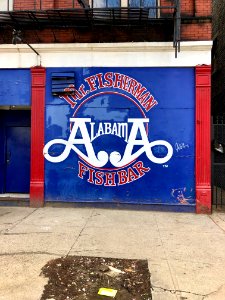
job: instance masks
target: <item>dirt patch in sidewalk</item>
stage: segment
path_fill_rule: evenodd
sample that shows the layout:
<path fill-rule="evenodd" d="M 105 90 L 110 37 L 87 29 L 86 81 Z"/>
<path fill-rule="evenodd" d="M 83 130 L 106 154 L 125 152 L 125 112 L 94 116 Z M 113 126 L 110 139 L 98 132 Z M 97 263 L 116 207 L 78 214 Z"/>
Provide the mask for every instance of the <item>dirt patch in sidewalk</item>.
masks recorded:
<path fill-rule="evenodd" d="M 79 256 L 69 256 L 49 261 L 42 269 L 42 275 L 49 278 L 48 282 L 44 289 L 41 300 L 101 300 L 105 299 L 128 300 L 152 300 L 151 292 L 150 277 L 147 260 L 138 260 L 124 259 L 106 258 Z M 112 297 L 110 296 L 98 295 L 99 289 L 101 288 L 112 289 L 117 291 L 116 296 Z"/>

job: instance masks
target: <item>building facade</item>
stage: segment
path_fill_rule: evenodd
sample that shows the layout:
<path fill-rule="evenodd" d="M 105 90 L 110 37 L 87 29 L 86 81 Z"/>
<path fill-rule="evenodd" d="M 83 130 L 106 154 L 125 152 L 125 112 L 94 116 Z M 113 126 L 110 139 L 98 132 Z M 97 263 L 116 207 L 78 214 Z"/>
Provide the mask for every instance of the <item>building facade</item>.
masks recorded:
<path fill-rule="evenodd" d="M 224 114 L 225 89 L 224 85 L 225 83 L 225 64 L 224 60 L 225 56 L 225 42 L 223 36 L 225 25 L 225 12 L 224 1 L 213 1 L 213 38 L 212 61 L 212 96 L 213 110 L 212 112 L 214 116 Z"/>
<path fill-rule="evenodd" d="M 212 60 L 212 119 L 213 159 L 213 204 L 220 207 L 224 208 L 225 204 L 225 108 L 224 104 L 225 100 L 225 62 L 224 64 L 225 56 L 225 43 L 224 39 L 225 21 L 225 12 L 224 1 L 217 0 L 219 1 L 213 1 L 213 37 Z"/>
<path fill-rule="evenodd" d="M 15 0 L 2 2 L 0 17 L 0 58 L 1 62 L 0 79 L 2 88 L 0 96 L 1 136 L 0 156 L 2 166 L 0 176 L 0 193 L 29 193 L 31 206 L 41 206 L 49 202 L 76 202 L 110 205 L 126 204 L 148 206 L 161 209 L 207 213 L 211 211 L 210 136 L 211 42 L 211 1 L 195 0 L 172 1 L 168 0 L 132 0 L 78 1 L 74 0 L 42 1 Z"/>

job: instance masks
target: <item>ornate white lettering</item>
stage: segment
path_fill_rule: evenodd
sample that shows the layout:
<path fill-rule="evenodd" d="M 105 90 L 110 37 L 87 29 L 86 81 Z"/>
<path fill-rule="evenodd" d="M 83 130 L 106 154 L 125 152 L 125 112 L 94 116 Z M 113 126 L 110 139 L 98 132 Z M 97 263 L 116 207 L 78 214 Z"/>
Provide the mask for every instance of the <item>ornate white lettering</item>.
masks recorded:
<path fill-rule="evenodd" d="M 167 141 L 160 140 L 149 142 L 146 131 L 145 124 L 149 122 L 149 119 L 143 118 L 129 118 L 128 123 L 131 123 L 131 129 L 129 134 L 127 123 L 114 123 L 112 127 L 111 123 L 100 123 L 96 134 L 95 136 L 94 129 L 95 123 L 91 122 L 91 118 L 71 118 L 70 121 L 73 125 L 68 141 L 61 139 L 55 139 L 47 143 L 44 148 L 43 152 L 46 159 L 54 163 L 63 162 L 69 155 L 71 150 L 75 151 L 83 160 L 95 167 L 102 167 L 106 165 L 109 160 L 114 167 L 122 167 L 130 163 L 136 159 L 142 154 L 145 153 L 149 160 L 157 164 L 163 164 L 170 160 L 173 154 L 173 148 Z M 114 134 L 124 138 L 127 143 L 123 156 L 119 152 L 115 151 L 109 154 L 104 151 L 99 151 L 96 156 L 92 143 L 93 139 L 105 134 Z M 151 149 L 153 146 L 163 146 L 167 148 L 167 153 L 165 157 L 155 157 Z M 57 156 L 51 156 L 49 153 L 50 147 L 57 144 L 65 145 L 65 148 L 61 154 Z M 85 154 L 75 145 L 84 145 L 87 153 Z M 91 133 L 90 136 L 87 127 L 88 122 L 90 125 Z M 141 146 L 136 152 L 133 152 L 135 146 Z M 81 137 L 77 137 L 78 129 Z"/>

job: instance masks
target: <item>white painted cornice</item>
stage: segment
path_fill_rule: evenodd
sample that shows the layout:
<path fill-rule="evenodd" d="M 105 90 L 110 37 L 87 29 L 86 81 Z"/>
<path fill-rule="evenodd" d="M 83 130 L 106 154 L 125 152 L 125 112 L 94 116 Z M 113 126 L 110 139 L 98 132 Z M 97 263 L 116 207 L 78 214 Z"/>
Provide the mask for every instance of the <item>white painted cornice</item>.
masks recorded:
<path fill-rule="evenodd" d="M 181 51 L 175 59 L 175 51 L 171 42 L 149 42 L 111 43 L 86 43 L 52 44 L 32 44 L 33 48 L 41 55 L 42 66 L 46 67 L 93 66 L 194 66 L 198 64 L 211 64 L 211 55 L 212 41 L 197 41 L 195 42 L 181 42 Z M 0 47 L 0 68 L 27 68 L 38 64 L 37 55 L 25 44 L 14 45 L 8 44 L 2 44 Z"/>
<path fill-rule="evenodd" d="M 33 48 L 41 53 L 57 52 L 61 53 L 79 51 L 93 51 L 124 52 L 146 52 L 153 51 L 151 52 L 160 51 L 174 51 L 174 49 L 171 42 L 132 42 L 128 43 L 69 43 L 47 44 L 31 44 Z M 206 51 L 211 49 L 212 45 L 212 41 L 197 41 L 195 42 L 181 42 L 181 51 Z M 15 45 L 9 44 L 2 44 L 0 47 L 0 52 L 29 52 L 32 50 L 25 44 L 19 44 Z"/>

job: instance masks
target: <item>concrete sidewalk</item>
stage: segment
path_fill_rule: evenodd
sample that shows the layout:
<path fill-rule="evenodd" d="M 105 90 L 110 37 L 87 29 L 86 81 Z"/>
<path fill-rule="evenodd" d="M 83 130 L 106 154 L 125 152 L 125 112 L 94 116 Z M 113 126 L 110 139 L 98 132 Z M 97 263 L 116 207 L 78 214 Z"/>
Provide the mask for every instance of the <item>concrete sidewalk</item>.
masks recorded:
<path fill-rule="evenodd" d="M 221 300 L 225 299 L 225 214 L 216 212 L 211 216 L 186 213 L 173 213 L 107 209 L 79 208 L 54 208 L 48 207 L 36 209 L 23 207 L 0 207 L 0 300 L 39 300 L 47 279 L 39 276 L 41 269 L 49 260 L 66 255 L 76 255 L 99 256 L 122 258 L 133 258 L 148 259 L 152 285 L 153 300 L 189 299 L 194 300 Z"/>

